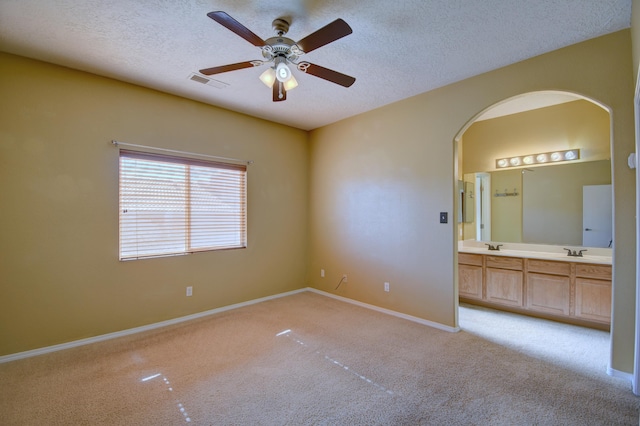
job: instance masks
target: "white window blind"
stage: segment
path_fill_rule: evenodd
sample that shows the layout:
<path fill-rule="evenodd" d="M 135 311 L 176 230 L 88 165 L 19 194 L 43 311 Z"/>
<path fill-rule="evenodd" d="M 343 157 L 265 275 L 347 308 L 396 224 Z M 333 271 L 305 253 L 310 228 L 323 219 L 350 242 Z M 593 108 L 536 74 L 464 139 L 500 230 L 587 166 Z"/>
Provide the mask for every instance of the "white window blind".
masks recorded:
<path fill-rule="evenodd" d="M 120 238 L 120 260 L 173 255 L 220 249 L 245 248 L 247 240 L 246 215 L 246 166 L 120 150 L 120 210 L 119 214 Z"/>

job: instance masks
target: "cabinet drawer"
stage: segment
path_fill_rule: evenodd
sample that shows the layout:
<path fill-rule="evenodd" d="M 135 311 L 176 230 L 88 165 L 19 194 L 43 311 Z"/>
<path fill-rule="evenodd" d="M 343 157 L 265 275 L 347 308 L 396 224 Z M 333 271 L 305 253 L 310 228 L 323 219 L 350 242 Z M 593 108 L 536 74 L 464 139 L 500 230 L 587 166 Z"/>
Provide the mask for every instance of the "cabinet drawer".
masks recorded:
<path fill-rule="evenodd" d="M 461 264 L 480 266 L 482 266 L 482 255 L 477 254 L 463 253 L 458 253 L 458 263 Z"/>
<path fill-rule="evenodd" d="M 528 271 L 541 273 L 548 274 L 569 276 L 571 271 L 571 264 L 566 262 L 561 262 L 541 260 L 531 259 L 528 262 Z"/>
<path fill-rule="evenodd" d="M 576 266 L 576 276 L 580 277 L 600 279 L 607 280 L 611 280 L 612 276 L 612 267 L 609 265 L 582 264 L 581 264 L 579 262 Z"/>
<path fill-rule="evenodd" d="M 486 267 L 490 267 L 504 269 L 523 270 L 523 262 L 521 258 L 517 258 L 497 256 L 486 256 Z"/>

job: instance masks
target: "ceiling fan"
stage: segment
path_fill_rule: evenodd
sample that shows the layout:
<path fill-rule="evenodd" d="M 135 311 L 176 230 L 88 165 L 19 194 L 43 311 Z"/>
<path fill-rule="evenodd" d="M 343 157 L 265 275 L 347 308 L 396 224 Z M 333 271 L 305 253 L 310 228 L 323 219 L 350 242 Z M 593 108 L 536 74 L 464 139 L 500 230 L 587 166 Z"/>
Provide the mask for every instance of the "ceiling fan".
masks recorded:
<path fill-rule="evenodd" d="M 273 102 L 286 100 L 286 92 L 296 87 L 297 83 L 288 65 L 293 64 L 298 70 L 348 88 L 355 82 L 355 78 L 321 66 L 304 61 L 298 61 L 301 56 L 352 33 L 351 27 L 342 19 L 338 19 L 296 42 L 284 36 L 288 31 L 290 23 L 286 19 L 280 18 L 274 20 L 272 24 L 277 36 L 264 40 L 223 11 L 217 11 L 206 14 L 212 19 L 260 49 L 264 60 L 256 60 L 203 69 L 198 72 L 206 75 L 210 75 L 259 66 L 266 64 L 272 64 L 266 71 L 261 74 L 260 79 L 266 86 L 273 88 Z"/>

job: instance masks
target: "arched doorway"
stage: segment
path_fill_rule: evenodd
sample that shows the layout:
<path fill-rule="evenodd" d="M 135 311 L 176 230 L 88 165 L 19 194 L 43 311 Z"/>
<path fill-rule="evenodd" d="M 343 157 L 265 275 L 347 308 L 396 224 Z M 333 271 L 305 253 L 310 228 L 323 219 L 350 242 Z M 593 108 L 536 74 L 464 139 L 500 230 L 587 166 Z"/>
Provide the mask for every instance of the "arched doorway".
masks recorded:
<path fill-rule="evenodd" d="M 598 174 L 607 176 L 609 184 L 612 188 L 611 151 L 611 116 L 608 108 L 594 100 L 569 92 L 545 91 L 524 94 L 504 100 L 481 111 L 466 124 L 456 137 L 456 156 L 458 188 L 465 188 L 457 193 L 457 208 L 468 207 L 472 202 L 476 207 L 470 224 L 467 214 L 459 214 L 458 218 L 467 218 L 458 223 L 458 240 L 464 244 L 469 240 L 484 240 L 477 246 L 487 249 L 482 243 L 492 244 L 515 243 L 521 249 L 528 244 L 544 245 L 583 246 L 583 235 L 575 236 L 580 240 L 536 241 L 527 240 L 526 221 L 533 213 L 527 212 L 523 194 L 525 185 L 531 188 L 532 176 L 537 176 L 561 164 L 511 164 L 502 171 L 498 163 L 500 159 L 518 158 L 522 159 L 531 154 L 573 150 L 582 154 L 576 163 L 582 163 L 582 168 L 598 164 Z M 546 216 L 541 221 L 543 227 L 550 228 L 557 224 L 561 229 L 549 229 L 549 235 L 566 237 L 566 228 L 577 225 L 577 231 L 583 231 L 582 218 L 571 214 L 571 225 L 566 225 L 564 217 L 553 220 Z M 480 199 L 499 207 L 492 211 L 492 218 L 488 219 L 492 229 L 492 236 L 480 238 L 479 218 L 483 210 L 478 207 Z M 474 175 L 481 174 L 495 177 L 491 190 L 482 192 L 476 180 L 471 180 L 467 174 Z M 551 185 L 547 183 L 546 192 L 556 192 L 555 205 L 559 204 L 568 194 L 562 185 Z M 563 119 L 584 124 L 563 127 L 558 124 Z M 487 146 L 473 146 L 483 139 L 491 139 Z M 591 118 L 575 118 L 576 114 L 592 114 Z M 521 297 L 524 311 L 527 295 L 523 294 L 513 298 Z M 470 200 L 463 196 L 472 188 L 474 192 Z M 477 297 L 486 302 L 486 288 L 482 288 L 485 293 Z M 527 293 L 526 280 L 522 284 L 522 292 Z M 590 141 L 589 132 L 598 132 Z M 600 121 L 599 127 L 593 127 L 595 121 Z M 538 230 L 535 236 L 544 234 Z M 611 309 L 611 298 L 607 307 Z M 516 309 L 505 309 L 518 312 L 516 304 Z M 551 319 L 555 315 L 545 315 Z M 562 251 L 562 246 L 556 250 Z"/>

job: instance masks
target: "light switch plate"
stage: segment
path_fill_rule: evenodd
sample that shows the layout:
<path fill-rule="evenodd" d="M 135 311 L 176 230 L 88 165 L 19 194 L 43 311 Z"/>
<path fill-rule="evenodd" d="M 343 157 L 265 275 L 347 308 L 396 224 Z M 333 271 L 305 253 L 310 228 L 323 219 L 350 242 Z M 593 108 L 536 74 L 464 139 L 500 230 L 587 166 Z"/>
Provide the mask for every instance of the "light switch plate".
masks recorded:
<path fill-rule="evenodd" d="M 446 212 L 440 212 L 440 223 L 448 223 L 448 213 Z"/>

